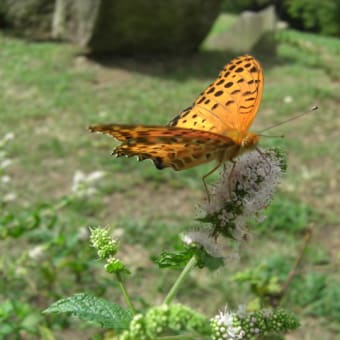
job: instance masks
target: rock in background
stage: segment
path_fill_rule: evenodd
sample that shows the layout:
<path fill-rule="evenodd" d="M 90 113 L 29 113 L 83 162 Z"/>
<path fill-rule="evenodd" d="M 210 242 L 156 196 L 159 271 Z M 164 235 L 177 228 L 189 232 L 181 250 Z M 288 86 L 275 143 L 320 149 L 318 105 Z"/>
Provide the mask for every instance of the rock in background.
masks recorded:
<path fill-rule="evenodd" d="M 55 4 L 55 0 L 0 0 L 0 21 L 2 25 L 9 29 L 13 30 L 16 34 L 36 40 L 37 39 L 51 39 L 51 25 Z"/>
<path fill-rule="evenodd" d="M 276 30 L 278 26 L 278 20 L 276 16 L 274 6 L 269 6 L 261 11 L 255 12 L 246 11 L 242 13 L 232 27 L 228 31 L 217 34 L 206 41 L 205 40 L 204 46 L 211 49 L 220 50 L 228 50 L 237 53 L 244 53 L 260 47 L 266 49 L 274 49 L 275 45 L 273 41 L 273 34 Z"/>
<path fill-rule="evenodd" d="M 61 39 L 72 40 L 94 53 L 140 54 L 161 53 L 170 53 L 175 54 L 191 52 L 197 50 L 200 44 L 206 36 L 220 11 L 221 0 L 208 1 L 204 0 L 170 0 L 164 1 L 152 0 L 57 0 L 53 23 L 53 37 Z"/>

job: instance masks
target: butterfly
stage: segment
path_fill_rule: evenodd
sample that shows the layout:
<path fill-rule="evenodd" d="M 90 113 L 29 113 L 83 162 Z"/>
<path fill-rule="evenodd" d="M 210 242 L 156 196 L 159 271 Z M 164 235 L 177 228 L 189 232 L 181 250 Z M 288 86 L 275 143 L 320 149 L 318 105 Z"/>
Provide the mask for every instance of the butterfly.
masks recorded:
<path fill-rule="evenodd" d="M 110 124 L 90 126 L 90 131 L 99 132 L 110 135 L 122 143 L 114 149 L 112 154 L 118 157 L 123 156 L 137 156 L 139 161 L 151 159 L 158 170 L 169 167 L 175 170 L 182 170 L 215 160 L 217 165 L 201 178 L 208 193 L 205 179 L 216 170 L 226 161 L 232 161 L 235 165 L 235 158 L 241 154 L 256 148 L 260 137 L 256 134 L 248 131 L 251 124 L 254 119 L 259 107 L 263 90 L 263 74 L 261 65 L 255 58 L 249 55 L 245 55 L 234 58 L 220 72 L 216 80 L 207 87 L 198 97 L 192 105 L 175 116 L 166 126 L 150 125 L 136 125 Z"/>

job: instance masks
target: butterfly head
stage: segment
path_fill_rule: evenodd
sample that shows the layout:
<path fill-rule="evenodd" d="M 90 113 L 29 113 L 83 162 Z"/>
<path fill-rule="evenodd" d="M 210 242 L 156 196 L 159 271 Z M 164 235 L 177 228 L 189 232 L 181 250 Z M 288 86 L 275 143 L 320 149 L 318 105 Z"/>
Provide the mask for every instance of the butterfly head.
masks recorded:
<path fill-rule="evenodd" d="M 258 135 L 254 133 L 248 132 L 242 139 L 241 144 L 241 148 L 244 149 L 251 149 L 256 148 L 257 145 L 259 141 L 259 137 Z"/>

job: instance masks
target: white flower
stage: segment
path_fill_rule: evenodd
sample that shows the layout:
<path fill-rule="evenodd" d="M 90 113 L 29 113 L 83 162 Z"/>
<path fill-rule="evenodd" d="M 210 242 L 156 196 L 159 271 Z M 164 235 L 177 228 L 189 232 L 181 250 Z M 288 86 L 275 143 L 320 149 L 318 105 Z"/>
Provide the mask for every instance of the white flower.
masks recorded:
<path fill-rule="evenodd" d="M 283 102 L 287 104 L 291 103 L 292 101 L 293 103 L 293 97 L 291 96 L 286 96 L 283 98 Z"/>
<path fill-rule="evenodd" d="M 17 197 L 18 196 L 14 193 L 13 192 L 5 194 L 2 198 L 2 200 L 4 203 L 8 203 L 14 201 Z"/>
<path fill-rule="evenodd" d="M 0 164 L 0 168 L 3 169 L 4 169 L 11 165 L 13 161 L 10 159 L 4 159 Z"/>
<path fill-rule="evenodd" d="M 14 139 L 15 135 L 14 137 L 14 133 L 10 132 L 8 133 L 7 133 L 3 136 L 4 137 L 0 139 L 0 147 L 2 147 L 9 141 L 13 139 Z"/>
<path fill-rule="evenodd" d="M 284 170 L 283 157 L 274 151 L 255 150 L 240 156 L 236 161 L 235 166 L 228 164 L 222 173 L 219 182 L 215 185 L 210 194 L 210 200 L 205 203 L 202 207 L 205 211 L 207 217 L 211 216 L 213 231 L 215 236 L 222 232 L 226 235 L 231 235 L 236 239 L 240 241 L 248 238 L 246 223 L 251 216 L 260 217 L 259 212 L 269 204 L 273 195 L 277 188 Z"/>
<path fill-rule="evenodd" d="M 221 338 L 222 339 L 235 340 L 239 339 L 243 339 L 245 334 L 241 327 L 239 325 L 235 325 L 235 320 L 236 322 L 237 318 L 236 314 L 230 311 L 226 307 L 224 311 L 225 312 L 221 312 L 212 319 L 213 323 L 216 326 L 213 326 L 214 330 L 214 332 L 218 334 Z M 212 338 L 216 339 L 216 337 Z"/>
<path fill-rule="evenodd" d="M 105 176 L 105 172 L 101 171 L 95 171 L 91 173 L 87 176 L 86 181 L 89 183 L 94 182 L 100 179 Z"/>
<path fill-rule="evenodd" d="M 7 175 L 5 175 L 1 177 L 1 182 L 4 184 L 6 184 L 10 182 L 11 181 L 11 177 Z"/>
<path fill-rule="evenodd" d="M 45 247 L 40 245 L 33 248 L 28 251 L 28 255 L 31 259 L 35 260 L 39 260 L 40 259 L 44 256 L 45 248 Z"/>
<path fill-rule="evenodd" d="M 224 312 L 219 312 L 219 314 L 214 318 L 216 319 L 218 324 L 221 325 L 225 325 L 223 326 L 229 327 L 233 325 L 233 313 L 228 310 L 226 306 Z"/>
<path fill-rule="evenodd" d="M 73 178 L 73 186 L 75 186 L 75 187 L 79 185 L 79 183 L 80 183 L 85 180 L 86 176 L 85 175 L 82 171 L 78 170 L 77 170 L 74 175 Z"/>
<path fill-rule="evenodd" d="M 98 114 L 98 116 L 104 118 L 108 117 L 108 111 L 100 111 Z"/>
<path fill-rule="evenodd" d="M 71 191 L 79 197 L 85 197 L 92 196 L 96 191 L 95 187 L 93 186 L 95 182 L 102 178 L 105 174 L 103 171 L 95 171 L 87 175 L 78 169 L 74 174 L 73 181 L 71 188 Z"/>
<path fill-rule="evenodd" d="M 10 132 L 6 133 L 2 140 L 4 141 L 8 141 L 13 140 L 15 136 L 13 132 Z"/>

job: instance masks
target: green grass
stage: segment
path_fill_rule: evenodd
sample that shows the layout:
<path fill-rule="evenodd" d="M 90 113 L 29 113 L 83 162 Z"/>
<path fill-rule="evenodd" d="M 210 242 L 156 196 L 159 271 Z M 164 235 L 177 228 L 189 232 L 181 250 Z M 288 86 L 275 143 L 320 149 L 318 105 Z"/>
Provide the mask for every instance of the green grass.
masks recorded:
<path fill-rule="evenodd" d="M 90 134 L 87 130 L 89 124 L 115 122 L 119 123 L 164 124 L 182 109 L 190 105 L 199 93 L 213 80 L 220 68 L 234 56 L 227 53 L 203 50 L 198 55 L 168 59 L 137 60 L 133 59 L 89 60 L 79 55 L 77 48 L 63 44 L 25 42 L 0 34 L 0 137 L 9 132 L 15 133 L 15 140 L 9 144 L 9 157 L 15 160 L 9 170 L 18 199 L 5 207 L 4 211 L 19 212 L 35 204 L 52 202 L 69 193 L 74 172 L 79 169 L 87 173 L 99 169 L 108 173 L 101 182 L 97 195 L 84 202 L 75 203 L 65 209 L 54 226 L 62 234 L 53 243 L 55 248 L 59 244 L 69 249 L 70 262 L 75 233 L 82 227 L 89 225 L 114 225 L 123 231 L 124 257 L 129 258 L 135 270 L 130 288 L 142 292 L 147 301 L 155 301 L 155 290 L 147 283 L 157 275 L 148 258 L 173 244 L 180 232 L 196 225 L 195 205 L 205 196 L 200 177 L 210 169 L 210 164 L 178 173 L 170 170 L 157 171 L 149 161 L 138 163 L 133 159 L 113 159 L 110 154 L 115 142 L 104 136 Z M 335 283 L 340 277 L 333 269 L 338 260 L 337 242 L 339 235 L 335 209 L 340 203 L 338 191 L 339 171 L 339 99 L 337 64 L 340 52 L 340 40 L 288 31 L 279 33 L 277 55 L 256 55 L 263 64 L 265 76 L 265 86 L 263 100 L 253 128 L 255 132 L 307 110 L 316 103 L 320 110 L 267 132 L 273 135 L 285 134 L 285 139 L 262 137 L 262 146 L 280 145 L 286 149 L 288 156 L 288 168 L 286 177 L 281 187 L 282 192 L 268 209 L 268 216 L 254 240 L 244 252 L 241 263 L 233 264 L 216 275 L 198 271 L 196 279 L 187 283 L 190 295 L 184 289 L 179 299 L 212 315 L 225 304 L 236 305 L 250 295 L 248 291 L 228 281 L 235 271 L 258 263 L 275 253 L 283 257 L 297 254 L 303 238 L 302 232 L 310 223 L 314 223 L 315 232 L 311 247 L 324 250 L 329 260 L 321 269 Z M 316 311 L 312 314 L 308 311 L 305 321 L 309 325 L 308 315 L 316 316 L 315 327 L 324 338 L 335 336 L 334 328 L 322 323 L 323 319 L 334 321 L 338 315 L 337 306 L 326 308 L 324 301 L 338 295 L 338 290 L 334 289 L 321 300 L 314 299 Z M 21 239 L 21 249 L 15 249 L 15 242 L 8 241 L 5 245 L 8 257 L 40 243 L 38 238 Z M 63 287 L 66 278 L 74 285 L 71 290 L 95 289 L 87 279 L 83 285 L 61 269 L 57 282 Z M 157 279 L 158 298 L 172 282 L 177 273 L 168 272 Z M 212 34 L 225 30 L 234 19 L 223 16 L 213 29 Z M 321 267 L 310 261 L 303 267 L 306 273 L 316 273 Z M 301 312 L 306 306 L 291 299 L 287 302 L 289 307 Z M 94 254 L 84 250 L 88 245 L 83 243 L 84 258 L 96 260 Z M 309 330 L 303 326 L 296 338 L 307 338 Z M 26 303 L 31 293 L 26 289 L 19 298 Z M 37 309 L 46 307 L 48 301 L 36 301 Z M 57 289 L 57 296 L 64 294 L 67 289 Z M 55 237 L 54 232 L 46 231 L 49 238 Z M 292 102 L 285 102 L 286 97 L 291 97 Z"/>

